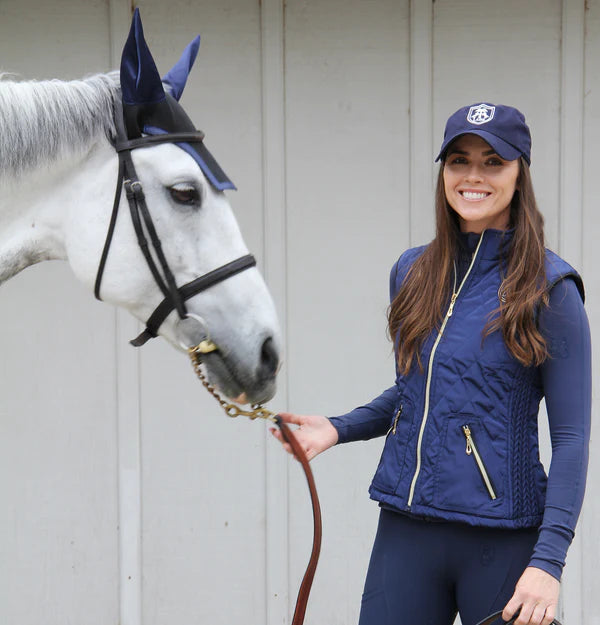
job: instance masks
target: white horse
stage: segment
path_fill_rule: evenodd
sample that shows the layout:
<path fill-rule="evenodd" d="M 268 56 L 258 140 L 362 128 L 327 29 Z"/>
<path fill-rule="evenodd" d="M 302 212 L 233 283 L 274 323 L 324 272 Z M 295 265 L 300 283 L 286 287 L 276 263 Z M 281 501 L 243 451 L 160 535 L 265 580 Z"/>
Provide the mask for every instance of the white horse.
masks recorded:
<path fill-rule="evenodd" d="M 115 103 L 120 103 L 121 93 L 117 72 L 74 81 L 14 82 L 0 79 L 0 283 L 9 279 L 28 266 L 49 259 L 67 260 L 77 278 L 93 291 L 111 215 L 119 164 L 115 146 Z M 166 259 L 178 287 L 248 253 L 224 192 L 215 188 L 193 157 L 174 143 L 163 143 L 133 150 L 131 154 Z M 227 396 L 258 403 L 270 399 L 275 391 L 275 377 L 279 362 L 280 337 L 273 302 L 259 273 L 254 266 L 232 276 L 187 300 L 187 312 L 202 319 L 202 331 L 207 329 L 218 350 L 204 357 L 210 378 Z M 126 309 L 144 323 L 165 296 L 158 286 L 139 247 L 123 189 L 111 245 L 102 276 L 101 299 Z M 174 345 L 197 342 L 198 327 L 178 329 L 179 317 L 172 311 L 157 332 Z"/>

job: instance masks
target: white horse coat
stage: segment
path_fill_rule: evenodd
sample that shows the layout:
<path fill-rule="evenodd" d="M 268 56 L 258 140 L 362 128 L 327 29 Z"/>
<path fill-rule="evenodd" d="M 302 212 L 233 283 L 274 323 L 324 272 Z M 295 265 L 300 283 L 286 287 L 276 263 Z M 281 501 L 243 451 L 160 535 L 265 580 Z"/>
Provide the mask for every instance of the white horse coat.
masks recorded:
<path fill-rule="evenodd" d="M 74 273 L 92 291 L 109 223 L 118 170 L 118 158 L 111 141 L 114 137 L 113 101 L 120 96 L 117 74 L 104 74 L 79 81 L 15 82 L 0 80 L 0 283 L 11 278 L 25 267 L 44 260 L 67 259 Z M 178 286 L 248 253 L 224 193 L 214 189 L 194 159 L 173 143 L 136 149 L 131 153 L 164 251 Z M 188 311 L 201 317 L 219 350 L 205 359 L 210 378 L 226 395 L 254 402 L 267 401 L 274 393 L 280 338 L 273 302 L 257 269 L 252 267 L 187 300 Z M 163 297 L 150 272 L 137 243 L 123 191 L 119 215 L 101 285 L 102 300 L 123 307 L 144 323 Z M 172 344 L 178 346 L 176 313 L 171 313 L 158 332 Z M 177 200 L 193 190 L 198 202 L 187 204 Z"/>

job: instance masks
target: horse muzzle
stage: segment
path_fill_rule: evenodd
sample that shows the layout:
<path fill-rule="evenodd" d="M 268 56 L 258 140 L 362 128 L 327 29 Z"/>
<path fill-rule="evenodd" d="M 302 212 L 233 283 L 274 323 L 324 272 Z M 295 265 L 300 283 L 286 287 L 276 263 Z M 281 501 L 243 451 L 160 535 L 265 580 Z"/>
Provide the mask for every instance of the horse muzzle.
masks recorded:
<path fill-rule="evenodd" d="M 228 397 L 240 403 L 264 403 L 274 396 L 276 389 L 276 376 L 281 365 L 279 350 L 273 337 L 269 335 L 256 345 L 258 354 L 249 360 L 255 364 L 249 368 L 236 359 L 229 350 L 212 340 L 204 318 L 189 312 L 186 317 L 178 321 L 176 327 L 176 335 L 179 345 L 186 350 L 192 349 L 201 355 L 201 359 L 206 368 L 210 382 Z"/>

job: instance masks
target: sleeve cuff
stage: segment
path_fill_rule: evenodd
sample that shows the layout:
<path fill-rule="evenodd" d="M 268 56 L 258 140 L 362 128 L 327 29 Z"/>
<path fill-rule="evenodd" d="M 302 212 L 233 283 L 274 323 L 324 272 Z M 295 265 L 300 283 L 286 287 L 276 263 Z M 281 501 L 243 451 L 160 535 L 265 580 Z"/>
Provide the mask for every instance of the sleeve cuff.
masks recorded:
<path fill-rule="evenodd" d="M 548 573 L 560 582 L 563 568 L 563 566 L 558 564 L 554 562 L 549 562 L 545 560 L 541 560 L 537 558 L 532 558 L 530 561 L 528 566 L 538 568 Z"/>

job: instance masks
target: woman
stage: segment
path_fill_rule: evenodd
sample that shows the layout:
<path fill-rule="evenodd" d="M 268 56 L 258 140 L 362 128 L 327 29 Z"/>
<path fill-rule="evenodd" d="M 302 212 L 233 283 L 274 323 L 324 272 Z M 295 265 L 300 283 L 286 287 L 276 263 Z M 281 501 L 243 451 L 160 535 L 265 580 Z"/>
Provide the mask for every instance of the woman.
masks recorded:
<path fill-rule="evenodd" d="M 520 611 L 516 625 L 550 625 L 556 612 L 560 578 L 583 498 L 590 427 L 591 379 L 589 327 L 583 306 L 583 286 L 577 271 L 544 247 L 543 219 L 537 208 L 529 171 L 531 139 L 523 114 L 510 106 L 482 104 L 461 108 L 448 119 L 440 155 L 441 164 L 436 195 L 436 237 L 429 245 L 405 251 L 391 271 L 388 327 L 395 344 L 396 384 L 368 404 L 339 417 L 282 415 L 287 422 L 299 425 L 297 435 L 310 459 L 335 444 L 386 435 L 383 453 L 369 492 L 382 508 L 363 595 L 360 625 L 450 625 L 459 611 L 463 625 L 474 625 L 492 612 L 503 609 L 504 621 Z M 545 395 L 553 450 L 548 479 L 539 460 L 537 437 L 538 406 Z"/>

